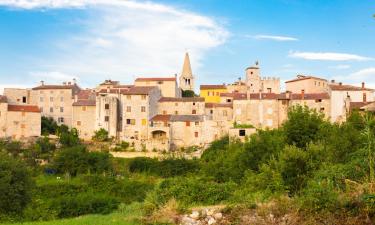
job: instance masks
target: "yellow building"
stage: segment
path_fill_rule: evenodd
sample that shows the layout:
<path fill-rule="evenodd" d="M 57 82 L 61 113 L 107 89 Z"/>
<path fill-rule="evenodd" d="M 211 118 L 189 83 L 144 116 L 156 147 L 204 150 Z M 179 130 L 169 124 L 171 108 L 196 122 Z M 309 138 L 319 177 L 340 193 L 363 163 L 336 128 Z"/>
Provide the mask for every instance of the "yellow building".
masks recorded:
<path fill-rule="evenodd" d="M 205 98 L 205 102 L 212 103 L 220 103 L 220 94 L 223 93 L 227 93 L 227 89 L 225 85 L 201 85 L 200 88 L 200 97 L 201 97 Z"/>

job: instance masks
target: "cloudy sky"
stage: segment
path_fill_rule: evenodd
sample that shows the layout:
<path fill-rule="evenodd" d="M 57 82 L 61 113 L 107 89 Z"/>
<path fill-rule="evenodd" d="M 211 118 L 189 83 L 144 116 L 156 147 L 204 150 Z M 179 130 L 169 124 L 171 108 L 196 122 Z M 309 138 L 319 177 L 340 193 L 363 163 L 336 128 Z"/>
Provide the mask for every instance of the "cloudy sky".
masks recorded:
<path fill-rule="evenodd" d="M 185 50 L 190 53 L 193 71 L 199 84 L 231 82 L 242 76 L 246 67 L 259 60 L 262 76 L 278 76 L 284 81 L 292 78 L 299 74 L 309 74 L 359 85 L 363 81 L 375 88 L 375 20 L 372 16 L 375 12 L 375 2 L 371 0 L 249 0 L 162 0 L 158 1 L 94 0 L 0 0 L 0 88 L 6 86 L 35 86 L 41 79 L 51 84 L 77 78 L 82 87 L 92 87 L 105 79 L 119 80 L 123 83 L 132 83 L 135 77 L 146 76 L 172 76 L 180 73 Z"/>

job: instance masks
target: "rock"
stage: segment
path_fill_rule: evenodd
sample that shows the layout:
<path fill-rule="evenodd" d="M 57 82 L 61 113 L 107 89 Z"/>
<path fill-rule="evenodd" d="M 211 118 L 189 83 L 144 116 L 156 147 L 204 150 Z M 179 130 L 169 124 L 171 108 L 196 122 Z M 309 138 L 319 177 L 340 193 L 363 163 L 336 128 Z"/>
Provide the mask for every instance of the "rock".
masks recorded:
<path fill-rule="evenodd" d="M 206 212 L 207 216 L 212 216 L 213 215 L 215 211 L 212 209 L 207 209 L 207 214 Z"/>
<path fill-rule="evenodd" d="M 181 224 L 184 225 L 188 225 L 195 224 L 195 220 L 185 215 L 181 220 Z"/>
<path fill-rule="evenodd" d="M 223 219 L 221 218 L 223 217 L 222 213 L 218 212 L 220 213 L 216 213 L 212 216 L 217 220 Z"/>
<path fill-rule="evenodd" d="M 191 215 L 190 213 L 190 218 L 195 219 L 195 220 L 199 219 L 200 214 L 199 213 L 198 211 L 192 211 Z"/>
<path fill-rule="evenodd" d="M 207 225 L 211 225 L 216 223 L 216 220 L 214 218 L 210 218 L 207 223 L 209 224 Z"/>

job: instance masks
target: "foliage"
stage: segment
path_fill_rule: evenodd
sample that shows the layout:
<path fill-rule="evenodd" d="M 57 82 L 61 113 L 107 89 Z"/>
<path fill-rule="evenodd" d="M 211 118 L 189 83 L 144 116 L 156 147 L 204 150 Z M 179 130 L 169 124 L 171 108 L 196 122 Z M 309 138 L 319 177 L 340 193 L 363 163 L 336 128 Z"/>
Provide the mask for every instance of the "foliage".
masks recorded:
<path fill-rule="evenodd" d="M 244 128 L 242 129 L 250 128 L 254 128 L 254 126 L 250 124 L 240 124 L 235 121 L 233 124 L 233 128 Z"/>
<path fill-rule="evenodd" d="M 75 128 L 72 128 L 70 131 L 64 128 L 58 132 L 59 140 L 60 144 L 65 147 L 71 147 L 76 146 L 81 143 L 80 142 L 78 132 Z M 60 126 L 63 127 L 65 126 Z"/>
<path fill-rule="evenodd" d="M 0 153 L 0 205 L 0 214 L 10 215 L 14 214 L 18 215 L 21 214 L 24 209 L 31 200 L 31 193 L 33 186 L 33 182 L 27 169 L 25 164 L 3 153 Z"/>
<path fill-rule="evenodd" d="M 56 134 L 56 132 L 58 128 L 58 126 L 56 122 L 52 117 L 48 117 L 42 116 L 41 121 L 41 131 L 42 135 Z"/>
<path fill-rule="evenodd" d="M 195 91 L 189 90 L 182 90 L 182 97 L 194 97 L 197 95 L 193 92 Z"/>
<path fill-rule="evenodd" d="M 101 142 L 109 141 L 110 139 L 109 140 L 109 135 L 108 131 L 103 128 L 100 129 L 94 132 L 94 134 L 92 138 L 93 140 Z"/>
<path fill-rule="evenodd" d="M 106 152 L 88 152 L 84 146 L 74 146 L 76 147 L 65 148 L 59 151 L 53 159 L 52 168 L 56 169 L 58 173 L 62 174 L 67 173 L 75 177 L 77 174 L 94 173 L 99 173 L 108 172 L 112 171 L 111 155 Z"/>

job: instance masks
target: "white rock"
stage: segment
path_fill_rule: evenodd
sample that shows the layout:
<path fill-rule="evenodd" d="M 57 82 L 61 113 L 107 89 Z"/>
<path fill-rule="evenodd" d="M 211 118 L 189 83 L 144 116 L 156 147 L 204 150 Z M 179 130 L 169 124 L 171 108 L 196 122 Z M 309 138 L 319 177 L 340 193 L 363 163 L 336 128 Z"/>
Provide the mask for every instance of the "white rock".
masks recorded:
<path fill-rule="evenodd" d="M 208 209 L 206 214 L 209 216 L 212 216 L 214 214 L 214 210 L 212 209 Z"/>
<path fill-rule="evenodd" d="M 216 223 L 216 220 L 214 218 L 210 218 L 208 221 L 208 225 L 211 225 Z"/>
<path fill-rule="evenodd" d="M 182 219 L 181 222 L 181 224 L 186 225 L 194 224 L 195 222 L 195 220 L 185 215 Z"/>
<path fill-rule="evenodd" d="M 190 213 L 190 218 L 195 219 L 195 220 L 199 219 L 200 214 L 199 213 L 198 211 L 192 211 L 191 215 Z"/>
<path fill-rule="evenodd" d="M 217 220 L 223 219 L 221 218 L 223 217 L 222 213 L 218 212 L 220 213 L 216 213 L 212 216 Z"/>

